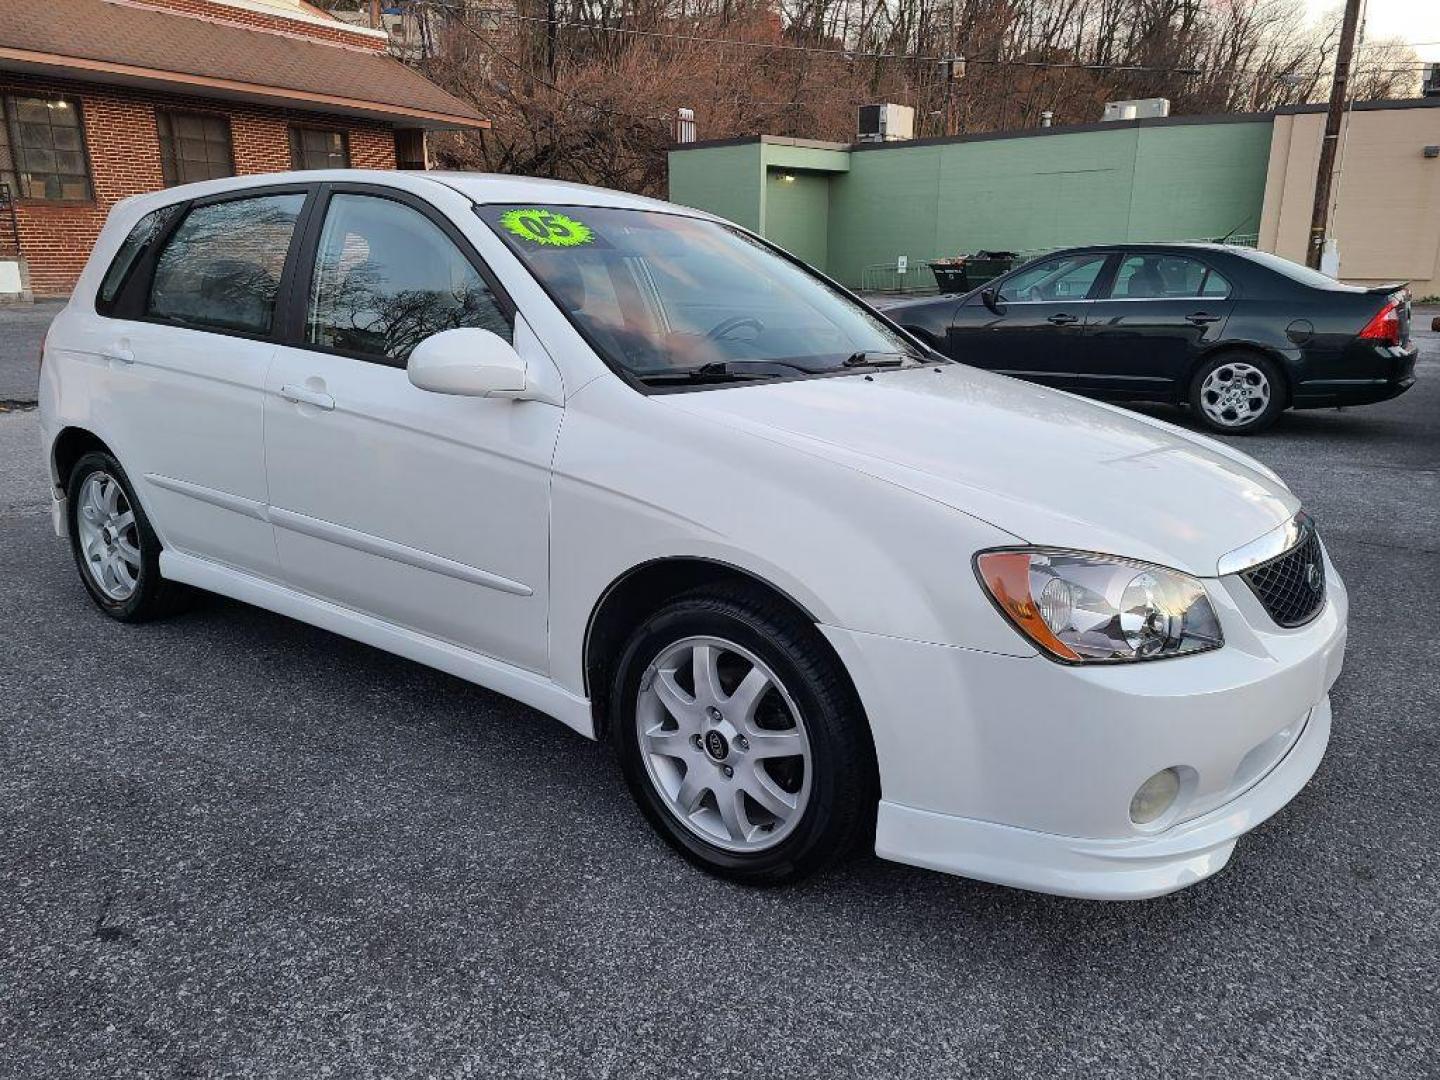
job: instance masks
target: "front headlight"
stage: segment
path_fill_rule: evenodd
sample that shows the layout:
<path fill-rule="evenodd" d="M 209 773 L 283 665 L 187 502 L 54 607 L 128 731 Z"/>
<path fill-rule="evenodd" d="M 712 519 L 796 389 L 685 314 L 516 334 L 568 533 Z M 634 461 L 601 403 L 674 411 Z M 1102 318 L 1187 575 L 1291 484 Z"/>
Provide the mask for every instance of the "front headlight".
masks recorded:
<path fill-rule="evenodd" d="M 1102 555 L 1036 548 L 985 552 L 975 558 L 978 577 L 1001 612 L 1028 638 L 1054 659 L 1073 663 L 1134 661 L 1184 655 L 1219 647 L 1224 641 L 1219 624 L 1199 580 L 1173 570 Z"/>

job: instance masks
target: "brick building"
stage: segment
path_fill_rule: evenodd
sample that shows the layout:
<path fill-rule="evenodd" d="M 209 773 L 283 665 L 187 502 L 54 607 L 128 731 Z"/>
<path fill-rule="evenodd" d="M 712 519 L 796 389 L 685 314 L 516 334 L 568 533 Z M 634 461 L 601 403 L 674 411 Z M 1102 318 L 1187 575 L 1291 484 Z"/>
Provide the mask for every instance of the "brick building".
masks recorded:
<path fill-rule="evenodd" d="M 385 33 L 342 23 L 302 0 L 6 0 L 0 24 L 0 294 L 64 295 L 72 287 L 111 205 L 126 196 L 178 183 L 229 175 L 323 167 L 424 168 L 426 131 L 489 126 L 474 110 L 387 55 Z"/>

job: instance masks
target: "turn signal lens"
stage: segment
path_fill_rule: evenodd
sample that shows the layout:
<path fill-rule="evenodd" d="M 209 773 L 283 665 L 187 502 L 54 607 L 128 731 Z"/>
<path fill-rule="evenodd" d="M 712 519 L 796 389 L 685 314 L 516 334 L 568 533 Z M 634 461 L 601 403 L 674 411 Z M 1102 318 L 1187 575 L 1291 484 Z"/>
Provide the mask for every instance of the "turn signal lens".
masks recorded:
<path fill-rule="evenodd" d="M 1224 638 L 1201 581 L 1176 571 L 1105 556 L 1046 549 L 988 551 L 976 557 L 978 577 L 997 606 L 1018 630 L 1050 656 L 1070 663 L 1135 661 L 1182 655 L 1219 647 Z"/>

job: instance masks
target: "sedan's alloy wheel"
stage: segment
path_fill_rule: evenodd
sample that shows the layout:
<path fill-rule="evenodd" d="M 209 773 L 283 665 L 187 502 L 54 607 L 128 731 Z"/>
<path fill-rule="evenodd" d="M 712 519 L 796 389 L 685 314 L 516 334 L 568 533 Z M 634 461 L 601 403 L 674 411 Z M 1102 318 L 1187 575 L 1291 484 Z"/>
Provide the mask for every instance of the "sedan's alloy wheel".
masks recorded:
<path fill-rule="evenodd" d="M 1217 425 L 1233 428 L 1250 424 L 1266 412 L 1272 393 L 1269 379 L 1263 371 L 1249 363 L 1235 361 L 1219 365 L 1204 378 L 1200 391 L 1200 403 L 1206 414 Z"/>
<path fill-rule="evenodd" d="M 109 600 L 124 602 L 135 593 L 142 567 L 139 533 L 135 514 L 120 483 L 106 471 L 96 470 L 84 479 L 79 498 L 77 524 L 83 564 L 94 583 Z"/>
<path fill-rule="evenodd" d="M 663 649 L 641 678 L 635 717 L 639 748 L 649 780 L 670 814 L 698 837 L 729 852 L 752 854 L 769 849 L 785 839 L 802 819 L 811 791 L 812 759 L 809 737 L 801 712 L 775 672 L 757 656 L 736 643 L 718 637 L 698 636 L 682 639 Z"/>

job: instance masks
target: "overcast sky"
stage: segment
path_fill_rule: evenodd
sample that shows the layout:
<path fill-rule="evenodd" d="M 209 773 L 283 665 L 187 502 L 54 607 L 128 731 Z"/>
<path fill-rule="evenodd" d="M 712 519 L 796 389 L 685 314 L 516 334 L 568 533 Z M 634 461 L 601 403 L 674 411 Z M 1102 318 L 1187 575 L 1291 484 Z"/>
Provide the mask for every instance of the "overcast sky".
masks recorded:
<path fill-rule="evenodd" d="M 1393 37 L 1417 44 L 1417 51 L 1424 60 L 1440 61 L 1440 0 L 1368 0 L 1366 11 L 1367 38 Z M 1339 11 L 1344 5 L 1336 0 L 1306 0 L 1313 19 L 1328 11 Z"/>

